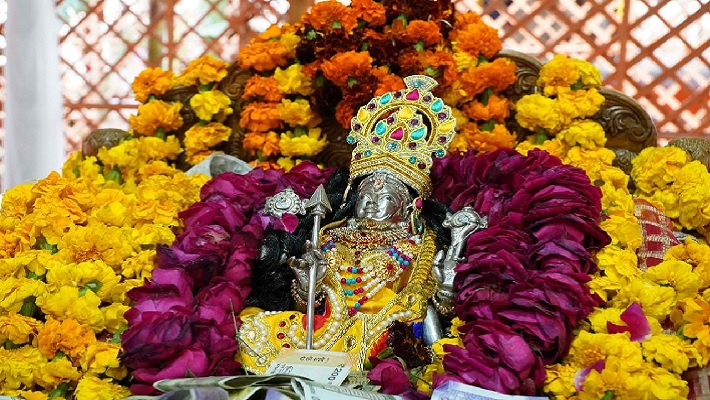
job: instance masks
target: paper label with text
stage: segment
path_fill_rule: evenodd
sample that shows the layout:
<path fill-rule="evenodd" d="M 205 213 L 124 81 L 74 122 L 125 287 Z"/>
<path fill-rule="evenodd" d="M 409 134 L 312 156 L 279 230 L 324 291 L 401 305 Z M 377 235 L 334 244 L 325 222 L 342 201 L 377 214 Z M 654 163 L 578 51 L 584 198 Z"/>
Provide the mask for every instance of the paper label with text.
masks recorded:
<path fill-rule="evenodd" d="M 333 352 L 318 350 L 292 349 L 284 349 L 276 358 L 268 368 L 265 374 L 285 374 L 304 377 L 326 385 L 333 385 L 337 386 L 341 385 L 348 375 L 354 363 L 353 355 L 341 352 Z"/>

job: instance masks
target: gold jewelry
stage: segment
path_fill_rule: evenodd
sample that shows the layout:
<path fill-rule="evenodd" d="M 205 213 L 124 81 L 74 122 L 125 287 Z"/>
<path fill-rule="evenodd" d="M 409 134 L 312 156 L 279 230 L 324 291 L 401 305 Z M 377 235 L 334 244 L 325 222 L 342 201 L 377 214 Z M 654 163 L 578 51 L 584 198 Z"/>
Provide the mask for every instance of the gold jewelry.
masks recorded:
<path fill-rule="evenodd" d="M 296 280 L 294 279 L 291 285 L 291 293 L 293 298 L 297 305 L 302 306 L 307 305 L 307 293 L 303 292 L 300 288 Z M 316 295 L 316 299 L 315 306 L 316 307 L 320 306 L 325 295 L 323 291 L 322 291 Z"/>
<path fill-rule="evenodd" d="M 441 304 L 447 301 L 440 301 L 438 298 L 438 294 L 435 294 L 435 295 L 431 297 L 432 302 L 434 306 L 438 312 L 445 316 L 452 316 L 454 313 L 454 308 L 450 301 L 448 301 L 449 305 Z"/>
<path fill-rule="evenodd" d="M 356 144 L 351 162 L 350 173 L 350 184 L 357 178 L 379 172 L 389 173 L 417 191 L 419 195 L 428 196 L 431 191 L 431 182 L 428 174 L 433 164 L 432 156 L 443 157 L 455 134 L 456 121 L 450 109 L 441 99 L 434 96 L 430 91 L 439 84 L 433 78 L 421 75 L 415 75 L 404 78 L 406 88 L 400 91 L 386 93 L 373 99 L 359 110 L 351 122 L 351 130 L 346 140 L 349 144 Z M 430 133 L 427 124 L 432 128 Z"/>

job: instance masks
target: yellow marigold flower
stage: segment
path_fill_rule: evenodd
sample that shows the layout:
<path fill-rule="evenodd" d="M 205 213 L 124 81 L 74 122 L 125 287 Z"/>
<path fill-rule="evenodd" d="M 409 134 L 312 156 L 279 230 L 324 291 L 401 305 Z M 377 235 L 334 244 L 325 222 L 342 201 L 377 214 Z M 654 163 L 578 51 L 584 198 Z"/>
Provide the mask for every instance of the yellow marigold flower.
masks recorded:
<path fill-rule="evenodd" d="M 626 249 L 617 246 L 611 245 L 603 247 L 597 254 L 597 263 L 600 269 L 611 279 L 617 281 L 621 286 L 633 280 L 640 279 L 642 274 L 638 267 L 638 259 L 635 250 L 626 248 Z"/>
<path fill-rule="evenodd" d="M 19 313 L 25 300 L 30 297 L 39 297 L 45 294 L 47 289 L 45 283 L 37 280 L 26 278 L 15 278 L 9 277 L 4 279 L 0 280 L 0 310 L 4 312 L 10 312 Z"/>
<path fill-rule="evenodd" d="M 557 398 L 573 397 L 576 393 L 575 384 L 575 379 L 577 372 L 580 368 L 573 365 L 554 364 L 546 366 L 547 377 L 543 388 L 544 392 Z"/>
<path fill-rule="evenodd" d="M 605 99 L 595 88 L 587 90 L 574 90 L 567 88 L 560 87 L 557 91 L 557 101 L 561 120 L 563 124 L 567 124 L 577 118 L 591 117 L 599 110 Z"/>
<path fill-rule="evenodd" d="M 614 244 L 618 244 L 625 248 L 636 250 L 641 246 L 643 239 L 640 226 L 636 217 L 631 214 L 626 214 L 623 216 L 611 215 L 600 223 L 601 228 L 609 234 Z"/>
<path fill-rule="evenodd" d="M 43 326 L 42 322 L 30 317 L 11 312 L 0 316 L 0 341 L 10 340 L 14 344 L 19 345 L 31 342 L 33 338 L 37 335 L 39 328 Z"/>
<path fill-rule="evenodd" d="M 71 361 L 65 358 L 57 358 L 46 364 L 44 366 L 41 371 L 39 370 L 35 370 L 35 382 L 46 389 L 49 390 L 53 389 L 65 382 L 77 381 L 83 374 L 80 372 L 73 366 Z"/>
<path fill-rule="evenodd" d="M 638 369 L 643 362 L 641 348 L 639 343 L 630 341 L 628 332 L 617 334 L 590 333 L 586 331 L 580 331 L 578 335 L 573 340 L 570 349 L 570 360 L 574 363 L 586 367 L 594 365 L 597 361 L 607 360 L 611 357 L 615 357 L 620 359 L 624 359 L 631 368 Z"/>
<path fill-rule="evenodd" d="M 140 137 L 135 139 L 135 144 L 138 148 L 141 161 L 143 163 L 150 161 L 154 161 L 175 160 L 182 151 L 180 140 L 174 136 L 168 136 L 165 140 L 155 137 Z"/>
<path fill-rule="evenodd" d="M 470 100 L 469 96 L 466 92 L 461 82 L 457 80 L 453 82 L 450 86 L 445 89 L 441 96 L 442 100 L 453 109 L 457 109 L 458 106 Z"/>
<path fill-rule="evenodd" d="M 636 374 L 634 378 L 637 380 L 637 389 L 633 394 L 639 398 L 646 399 L 687 399 L 689 394 L 688 382 L 681 378 L 679 374 L 673 373 L 665 368 L 654 365 L 649 363 L 647 367 L 642 374 Z"/>
<path fill-rule="evenodd" d="M 710 358 L 710 326 L 706 325 L 710 318 L 710 306 L 707 301 L 697 297 L 693 299 L 688 299 L 682 302 L 682 306 L 683 310 L 682 319 L 685 323 L 682 327 L 681 331 L 684 336 L 694 339 L 692 342 L 693 345 L 700 353 L 705 364 Z"/>
<path fill-rule="evenodd" d="M 439 340 L 432 344 L 432 350 L 438 359 L 443 359 L 444 356 L 449 353 L 449 352 L 444 349 L 444 345 L 451 345 L 461 347 L 463 347 L 463 343 L 461 339 L 457 337 L 452 338 L 444 338 Z"/>
<path fill-rule="evenodd" d="M 32 388 L 34 385 L 34 371 L 41 371 L 47 362 L 46 358 L 37 348 L 30 346 L 24 346 L 18 349 L 10 350 L 0 347 L 0 358 L 3 362 L 0 365 L 0 388 L 2 392 L 27 388 Z"/>
<path fill-rule="evenodd" d="M 146 102 L 150 95 L 160 96 L 172 88 L 174 78 L 174 74 L 170 71 L 165 71 L 157 67 L 155 68 L 148 68 L 140 72 L 133 81 L 131 86 L 134 93 L 136 101 L 143 103 Z"/>
<path fill-rule="evenodd" d="M 6 392 L 6 394 L 12 396 L 16 396 L 26 400 L 48 400 L 48 393 L 35 391 L 30 391 L 20 390 L 22 391 Z"/>
<path fill-rule="evenodd" d="M 553 99 L 548 98 L 540 94 L 532 94 L 522 97 L 516 104 L 516 121 L 524 128 L 534 131 L 540 129 L 544 129 L 550 133 L 557 132 L 561 127 L 561 117 L 559 104 Z"/>
<path fill-rule="evenodd" d="M 2 197 L 2 211 L 5 215 L 12 216 L 23 216 L 27 214 L 30 209 L 28 207 L 33 200 L 33 195 L 32 190 L 35 184 L 29 183 L 25 183 L 13 187 L 5 192 Z"/>
<path fill-rule="evenodd" d="M 175 238 L 175 233 L 168 227 L 156 224 L 145 224 L 132 230 L 131 233 L 133 242 L 144 248 L 148 248 L 152 249 L 148 253 L 152 252 L 155 245 L 160 244 L 164 244 L 171 245 Z M 139 256 L 145 252 L 141 251 L 138 255 Z M 121 270 L 125 270 L 123 266 Z"/>
<path fill-rule="evenodd" d="M 62 351 L 73 359 L 78 359 L 83 353 L 88 345 L 96 341 L 95 336 L 90 327 L 80 324 L 77 320 L 70 318 L 60 321 L 49 316 L 44 326 L 39 331 L 37 339 L 37 345 L 39 349 L 46 357 L 50 359 L 54 357 L 58 351 Z"/>
<path fill-rule="evenodd" d="M 583 389 L 578 395 L 579 400 L 598 400 L 603 398 L 607 392 L 612 392 L 616 398 L 633 398 L 633 394 L 638 393 L 638 387 L 633 376 L 629 371 L 626 365 L 626 360 L 619 357 L 611 357 L 606 360 L 604 369 L 600 372 L 592 369 L 583 382 Z"/>
<path fill-rule="evenodd" d="M 676 303 L 676 295 L 675 290 L 671 287 L 664 287 L 648 280 L 632 280 L 630 283 L 622 287 L 609 305 L 624 309 L 634 302 L 640 303 L 646 315 L 660 320 L 664 320 Z"/>
<path fill-rule="evenodd" d="M 687 238 L 682 244 L 671 247 L 664 255 L 664 260 L 677 260 L 686 262 L 693 266 L 693 271 L 703 280 L 702 287 L 705 288 L 710 287 L 710 246 L 695 241 L 690 238 Z"/>
<path fill-rule="evenodd" d="M 622 216 L 626 214 L 634 214 L 634 203 L 632 195 L 629 193 L 628 188 L 618 189 L 612 182 L 605 180 L 602 176 L 601 180 L 605 182 L 601 187 L 603 196 L 602 197 L 602 206 L 607 215 L 615 215 Z"/>
<path fill-rule="evenodd" d="M 156 175 L 160 175 L 171 176 L 183 172 L 164 161 L 152 161 L 141 165 L 138 169 L 138 177 L 142 180 L 150 176 Z"/>
<path fill-rule="evenodd" d="M 113 378 L 120 379 L 126 376 L 127 372 L 125 368 L 121 366 L 118 356 L 122 346 L 118 343 L 110 343 L 98 341 L 89 344 L 86 350 L 83 354 L 80 360 L 80 364 L 83 372 L 93 375 L 98 375 L 111 372 Z M 114 375 L 114 372 L 119 373 Z"/>
<path fill-rule="evenodd" d="M 182 107 L 182 103 L 178 102 L 170 104 L 160 100 L 153 100 L 138 107 L 138 115 L 129 115 L 129 124 L 132 130 L 137 133 L 142 135 L 149 136 L 154 136 L 156 132 L 160 127 L 166 133 L 176 130 L 182 126 L 183 120 L 179 112 Z"/>
<path fill-rule="evenodd" d="M 93 291 L 88 290 L 80 294 L 79 288 L 65 286 L 60 288 L 58 292 L 52 293 L 47 293 L 37 298 L 36 302 L 38 307 L 46 314 L 62 321 L 73 319 L 92 328 L 94 331 L 99 332 L 105 328 L 104 323 L 104 317 L 99 308 L 101 300 Z"/>
<path fill-rule="evenodd" d="M 445 373 L 445 370 L 441 361 L 442 360 L 436 360 L 434 363 L 426 365 L 416 381 L 416 388 L 421 391 L 427 394 L 427 395 L 431 395 L 432 391 L 431 383 L 434 379 L 434 375 L 441 375 Z"/>
<path fill-rule="evenodd" d="M 454 43 L 453 48 L 454 50 L 452 55 L 456 64 L 456 68 L 458 72 L 464 71 L 477 66 L 478 62 L 478 58 L 471 54 L 465 51 L 460 50 L 458 45 Z"/>
<path fill-rule="evenodd" d="M 674 182 L 682 167 L 690 161 L 688 154 L 682 149 L 671 146 L 664 147 L 651 147 L 643 149 L 632 161 L 632 168 L 631 175 L 636 185 L 637 189 L 646 194 L 654 193 L 658 189 L 662 190 Z"/>
<path fill-rule="evenodd" d="M 557 135 L 561 140 L 572 146 L 578 145 L 586 149 L 594 149 L 599 147 L 603 147 L 606 142 L 606 138 L 605 133 L 602 127 L 598 122 L 591 120 L 575 120 L 561 130 Z"/>
<path fill-rule="evenodd" d="M 219 114 L 218 120 L 223 120 L 225 117 L 233 112 L 231 105 L 231 99 L 224 93 L 218 90 L 211 90 L 198 93 L 190 98 L 190 105 L 198 118 L 204 121 L 210 121 L 215 115 Z"/>
<path fill-rule="evenodd" d="M 120 301 L 100 309 L 104 316 L 105 325 L 108 332 L 114 333 L 127 326 L 127 321 L 124 317 L 125 312 L 129 310 L 129 306 L 120 303 L 121 299 L 120 300 L 121 295 L 125 295 L 126 291 L 126 286 L 116 288 L 113 293 L 113 301 Z"/>
<path fill-rule="evenodd" d="M 645 278 L 660 285 L 673 287 L 676 292 L 678 301 L 691 297 L 695 297 L 702 286 L 701 278 L 697 274 L 692 271 L 692 266 L 686 262 L 674 260 L 664 261 L 653 267 L 648 269 L 645 273 Z"/>
<path fill-rule="evenodd" d="M 130 203 L 126 206 L 125 201 L 115 201 L 102 205 L 94 210 L 93 215 L 96 219 L 96 222 L 105 224 L 111 226 L 119 227 L 132 225 L 132 219 L 129 213 L 130 207 Z M 122 200 L 126 198 L 122 196 Z"/>
<path fill-rule="evenodd" d="M 67 178 L 79 178 L 79 168 L 81 164 L 84 159 L 84 157 L 81 151 L 75 151 L 68 156 L 62 167 L 62 177 Z"/>
<path fill-rule="evenodd" d="M 62 238 L 57 245 L 58 249 L 57 257 L 66 262 L 79 262 L 95 260 L 102 260 L 113 268 L 120 266 L 123 260 L 131 256 L 133 252 L 129 234 L 130 228 L 126 229 L 117 227 L 98 225 L 97 224 L 85 226 L 75 226 L 67 233 Z M 173 215 L 178 214 L 175 211 Z"/>
<path fill-rule="evenodd" d="M 289 58 L 296 58 L 296 50 L 301 41 L 301 37 L 294 32 L 284 32 L 280 37 L 279 41 L 284 47 L 286 51 Z"/>
<path fill-rule="evenodd" d="M 546 90 L 551 89 L 554 87 L 570 87 L 580 79 L 580 72 L 575 61 L 563 54 L 555 54 L 553 58 L 542 66 L 539 73 L 539 77 L 537 83 L 540 86 L 544 86 Z M 548 95 L 555 94 L 554 90 Z"/>
<path fill-rule="evenodd" d="M 229 64 L 225 62 L 208 55 L 204 55 L 196 59 L 192 60 L 176 79 L 178 85 L 186 86 L 190 86 L 198 84 L 203 85 L 207 85 L 214 82 L 219 82 L 227 75 Z"/>
<path fill-rule="evenodd" d="M 101 379 L 92 375 L 84 375 L 78 383 L 74 395 L 77 400 L 117 400 L 125 398 L 131 395 L 131 391 L 122 386 L 110 382 L 110 379 Z"/>
<path fill-rule="evenodd" d="M 313 84 L 310 78 L 302 72 L 303 67 L 299 64 L 294 64 L 285 69 L 277 68 L 276 69 L 273 76 L 277 83 L 278 90 L 285 94 L 298 94 L 308 96 L 314 92 Z"/>
<path fill-rule="evenodd" d="M 562 159 L 571 151 L 568 146 L 556 137 L 549 140 L 545 140 L 542 144 L 535 144 L 532 136 L 530 136 L 516 146 L 515 150 L 524 155 L 527 155 L 530 150 L 537 149 L 543 150 L 561 159 Z"/>
<path fill-rule="evenodd" d="M 321 152 L 328 143 L 327 138 L 321 135 L 321 128 L 313 128 L 303 135 L 295 135 L 291 132 L 287 132 L 281 135 L 279 146 L 282 154 L 289 157 L 293 156 L 297 157 L 301 156 L 308 157 L 313 156 Z"/>
<path fill-rule="evenodd" d="M 671 189 L 679 194 L 679 222 L 685 229 L 694 229 L 703 227 L 710 224 L 710 189 L 710 174 L 705 166 L 699 161 L 695 160 L 690 162 L 682 167 L 678 173 Z"/>
<path fill-rule="evenodd" d="M 50 291 L 57 290 L 63 286 L 72 286 L 84 290 L 91 290 L 97 294 L 103 301 L 110 301 L 110 295 L 121 278 L 115 274 L 113 269 L 101 260 L 95 260 L 84 262 L 59 265 L 51 269 L 47 274 L 47 285 Z"/>
<path fill-rule="evenodd" d="M 602 83 L 602 79 L 600 70 L 595 66 L 591 63 L 585 60 L 577 59 L 572 59 L 572 61 L 576 66 L 579 73 L 579 78 L 585 87 L 599 87 Z"/>
<path fill-rule="evenodd" d="M 119 303 L 125 305 L 131 304 L 131 300 L 127 298 L 126 293 L 134 288 L 143 286 L 144 279 L 126 279 L 117 286 L 114 292 L 112 301 L 115 303 Z M 117 307 L 104 310 L 105 318 L 115 318 L 107 321 L 107 324 L 111 324 L 111 328 L 119 325 L 122 316 L 111 314 L 119 308 Z"/>
<path fill-rule="evenodd" d="M 644 356 L 647 360 L 651 360 L 668 370 L 679 374 L 687 370 L 691 364 L 691 357 L 696 360 L 700 358 L 700 355 L 694 347 L 688 342 L 683 340 L 676 335 L 659 334 L 652 336 L 641 343 Z"/>
<path fill-rule="evenodd" d="M 125 168 L 129 168 L 140 163 L 141 153 L 137 139 L 127 141 L 123 142 L 118 145 L 111 148 L 107 148 L 103 147 L 99 149 L 97 157 L 106 168 L 110 169 L 114 167 Z"/>
<path fill-rule="evenodd" d="M 287 99 L 283 99 L 277 107 L 278 112 L 281 119 L 292 127 L 305 126 L 313 128 L 321 122 L 320 116 L 313 111 L 308 100 L 304 99 L 298 99 L 294 101 Z"/>
<path fill-rule="evenodd" d="M 621 319 L 621 314 L 626 310 L 612 307 L 610 308 L 597 308 L 586 318 L 589 320 L 593 333 L 599 333 L 608 334 L 607 325 L 607 321 L 615 324 L 624 326 L 626 325 Z"/>
<path fill-rule="evenodd" d="M 185 145 L 187 154 L 196 152 L 206 150 L 223 142 L 229 139 L 232 132 L 232 129 L 218 122 L 212 122 L 206 125 L 195 125 L 188 130 L 185 134 Z"/>

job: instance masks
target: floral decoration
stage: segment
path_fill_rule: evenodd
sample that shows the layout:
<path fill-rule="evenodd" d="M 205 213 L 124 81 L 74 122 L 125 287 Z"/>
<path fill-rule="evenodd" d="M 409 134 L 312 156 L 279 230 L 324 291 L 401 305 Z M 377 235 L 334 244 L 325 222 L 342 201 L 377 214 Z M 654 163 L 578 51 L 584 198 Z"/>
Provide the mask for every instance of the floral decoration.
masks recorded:
<path fill-rule="evenodd" d="M 232 129 L 224 124 L 225 120 L 234 111 L 232 99 L 216 87 L 227 75 L 228 64 L 209 56 L 204 56 L 194 60 L 177 76 L 172 73 L 156 67 L 144 70 L 134 80 L 132 86 L 136 100 L 142 103 L 138 108 L 137 115 L 130 115 L 129 122 L 133 136 L 154 136 L 165 139 L 169 137 L 179 137 L 184 151 L 185 161 L 190 165 L 195 165 L 219 149 L 231 137 Z M 193 88 L 195 93 L 189 96 L 188 104 L 164 98 L 170 90 Z M 181 112 L 187 108 L 194 114 L 196 122 L 187 127 Z"/>
<path fill-rule="evenodd" d="M 157 250 L 157 267 L 153 270 L 151 279 L 142 286 L 129 291 L 127 297 L 133 301 L 132 307 L 125 315 L 129 327 L 122 335 L 123 352 L 121 358 L 123 365 L 131 371 L 134 379 L 131 389 L 134 393 L 152 393 L 152 384 L 159 379 L 193 376 L 230 375 L 240 373 L 240 364 L 234 359 L 238 344 L 235 333 L 237 314 L 243 309 L 250 290 L 251 266 L 258 256 L 259 245 L 265 229 L 272 229 L 293 231 L 298 224 L 298 217 L 287 213 L 280 219 L 263 214 L 263 207 L 267 198 L 290 186 L 301 198 L 309 195 L 330 175 L 331 170 L 322 170 L 311 163 L 301 163 L 288 173 L 275 169 L 264 170 L 257 168 L 245 175 L 224 173 L 211 180 L 201 190 L 201 200 L 179 213 L 185 228 L 171 246 L 160 244 Z"/>
<path fill-rule="evenodd" d="M 120 334 L 126 327 L 125 313 L 131 306 L 125 292 L 143 284 L 143 280 L 151 277 L 158 243 L 171 243 L 175 237 L 173 230 L 181 227 L 178 212 L 197 200 L 199 189 L 206 180 L 204 176 L 189 177 L 165 162 L 178 156 L 180 148 L 178 140 L 143 137 L 126 141 L 111 149 L 102 148 L 96 156 L 83 156 L 80 152 L 74 153 L 64 165 L 62 176 L 55 171 L 37 182 L 20 185 L 7 191 L 3 197 L 0 224 L 0 356 L 0 393 L 30 399 L 58 398 L 73 395 L 77 399 L 121 399 L 131 394 L 125 386 L 129 379 L 128 371 L 118 358 L 121 349 Z"/>

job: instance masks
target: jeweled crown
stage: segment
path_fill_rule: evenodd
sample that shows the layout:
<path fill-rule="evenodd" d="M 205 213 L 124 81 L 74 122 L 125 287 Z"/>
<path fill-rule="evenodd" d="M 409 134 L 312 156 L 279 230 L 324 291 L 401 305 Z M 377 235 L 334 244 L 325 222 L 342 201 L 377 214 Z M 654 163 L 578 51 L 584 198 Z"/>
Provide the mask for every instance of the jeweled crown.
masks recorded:
<path fill-rule="evenodd" d="M 350 181 L 380 171 L 392 173 L 425 197 L 431 193 L 431 181 L 429 175 L 433 162 L 433 157 L 443 157 L 455 134 L 456 121 L 449 106 L 445 105 L 442 99 L 436 97 L 431 92 L 437 85 L 436 80 L 427 76 L 415 75 L 404 78 L 406 88 L 396 92 L 389 92 L 374 98 L 359 110 L 352 120 L 350 133 L 346 140 L 350 144 L 357 145 L 353 151 L 350 169 Z"/>

